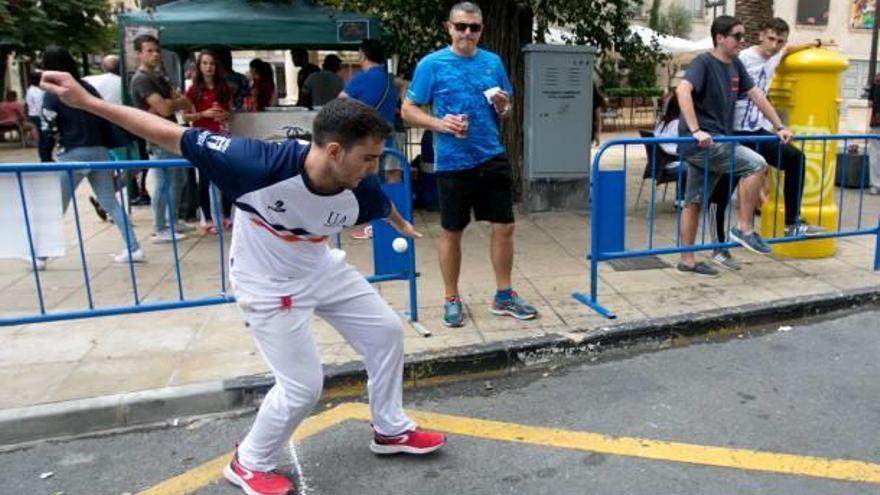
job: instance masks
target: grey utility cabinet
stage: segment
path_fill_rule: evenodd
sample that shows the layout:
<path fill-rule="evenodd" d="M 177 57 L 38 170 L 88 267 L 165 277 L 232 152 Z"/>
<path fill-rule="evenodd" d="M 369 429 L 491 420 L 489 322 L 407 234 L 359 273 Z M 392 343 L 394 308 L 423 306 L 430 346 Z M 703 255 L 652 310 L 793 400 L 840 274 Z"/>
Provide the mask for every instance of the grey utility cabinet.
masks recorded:
<path fill-rule="evenodd" d="M 523 197 L 526 211 L 542 211 L 558 209 L 587 210 L 588 202 L 592 117 L 592 100 L 593 68 L 597 51 L 595 47 L 530 44 L 524 47 L 525 63 Z"/>

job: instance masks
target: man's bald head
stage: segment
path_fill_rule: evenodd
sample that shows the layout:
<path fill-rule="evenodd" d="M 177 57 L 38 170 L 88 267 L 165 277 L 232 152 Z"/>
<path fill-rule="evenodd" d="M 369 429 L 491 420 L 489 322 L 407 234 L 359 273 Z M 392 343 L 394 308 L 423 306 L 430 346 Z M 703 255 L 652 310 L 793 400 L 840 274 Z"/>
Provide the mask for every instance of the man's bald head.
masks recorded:
<path fill-rule="evenodd" d="M 102 70 L 105 72 L 111 73 L 119 75 L 119 56 L 111 54 L 104 57 L 102 61 Z"/>

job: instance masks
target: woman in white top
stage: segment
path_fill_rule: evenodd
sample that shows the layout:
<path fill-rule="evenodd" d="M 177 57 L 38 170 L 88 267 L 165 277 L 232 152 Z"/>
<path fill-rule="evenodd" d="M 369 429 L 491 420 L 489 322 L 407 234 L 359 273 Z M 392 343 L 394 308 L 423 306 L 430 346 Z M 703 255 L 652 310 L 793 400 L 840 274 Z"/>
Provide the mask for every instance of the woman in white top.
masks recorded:
<path fill-rule="evenodd" d="M 39 88 L 40 76 L 38 73 L 31 73 L 29 77 L 29 85 L 27 89 L 25 97 L 27 117 L 34 127 L 33 132 L 36 139 L 34 141 L 36 144 L 42 138 L 41 127 L 41 114 L 44 91 Z M 38 146 L 40 153 L 40 162 L 49 162 L 53 160 L 50 153 L 47 157 L 43 151 L 46 147 Z"/>
<path fill-rule="evenodd" d="M 663 115 L 657 120 L 654 130 L 654 136 L 658 138 L 675 138 L 679 137 L 679 124 L 680 108 L 675 93 L 672 93 L 670 97 L 667 101 Z M 659 145 L 663 151 L 668 154 L 678 156 L 677 144 L 673 143 L 664 143 Z"/>

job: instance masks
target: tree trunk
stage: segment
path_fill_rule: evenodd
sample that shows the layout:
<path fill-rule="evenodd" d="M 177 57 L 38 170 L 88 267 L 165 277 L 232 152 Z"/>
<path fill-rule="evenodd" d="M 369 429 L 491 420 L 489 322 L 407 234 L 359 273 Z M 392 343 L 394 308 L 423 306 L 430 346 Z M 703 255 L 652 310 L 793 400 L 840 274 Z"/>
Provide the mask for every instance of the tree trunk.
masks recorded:
<path fill-rule="evenodd" d="M 11 52 L 8 48 L 4 47 L 0 47 L 0 99 L 5 99 L 6 89 L 6 84 L 8 61 L 9 56 Z"/>
<path fill-rule="evenodd" d="M 746 39 L 749 45 L 754 45 L 759 43 L 758 35 L 763 21 L 773 18 L 773 0 L 736 0 L 735 5 L 735 14 L 743 23 L 746 35 Z"/>
<path fill-rule="evenodd" d="M 502 130 L 502 141 L 505 146 L 513 170 L 514 194 L 516 199 L 520 199 L 522 191 L 523 152 L 524 82 L 524 56 L 522 50 L 524 45 L 532 42 L 532 26 L 534 17 L 531 8 L 521 6 L 518 2 L 507 0 L 479 0 L 478 3 L 482 11 L 485 28 L 482 39 L 485 48 L 496 53 L 501 57 L 512 83 L 514 90 L 512 115 L 506 120 Z"/>

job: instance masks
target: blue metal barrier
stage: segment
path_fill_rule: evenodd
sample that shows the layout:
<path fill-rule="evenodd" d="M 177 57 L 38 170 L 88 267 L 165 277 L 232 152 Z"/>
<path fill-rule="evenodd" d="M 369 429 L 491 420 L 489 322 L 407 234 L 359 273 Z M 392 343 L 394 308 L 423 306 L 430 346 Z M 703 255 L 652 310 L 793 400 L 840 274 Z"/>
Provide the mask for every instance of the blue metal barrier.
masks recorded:
<path fill-rule="evenodd" d="M 590 187 L 591 200 L 589 293 L 572 292 L 572 297 L 608 318 L 616 318 L 615 313 L 600 304 L 598 298 L 598 264 L 610 260 L 738 247 L 734 242 L 706 242 L 706 224 L 705 215 L 708 198 L 711 192 L 707 190 L 708 168 L 703 166 L 702 214 L 703 220 L 702 242 L 698 237 L 692 246 L 681 246 L 680 232 L 681 209 L 676 208 L 674 246 L 654 247 L 655 199 L 656 174 L 651 172 L 651 195 L 648 219 L 647 246 L 643 249 L 628 249 L 625 245 L 625 231 L 626 177 L 628 166 L 628 145 L 651 146 L 649 164 L 656 173 L 657 145 L 665 143 L 692 144 L 696 142 L 692 137 L 678 138 L 628 138 L 608 141 L 599 148 L 592 162 Z M 793 143 L 803 153 L 808 141 L 814 146 L 822 144 L 822 164 L 826 163 L 828 141 L 841 141 L 845 153 L 850 142 L 863 143 L 866 151 L 862 158 L 858 199 L 857 226 L 848 230 L 843 228 L 844 194 L 842 190 L 838 204 L 837 230 L 815 236 L 777 237 L 765 240 L 771 244 L 867 235 L 876 236 L 874 271 L 880 270 L 880 213 L 871 227 L 863 226 L 864 198 L 868 165 L 867 156 L 868 140 L 880 140 L 880 135 L 844 135 L 796 136 Z M 777 136 L 713 136 L 713 142 L 720 143 L 769 143 L 777 147 L 777 164 L 781 159 L 781 148 Z M 603 156 L 608 149 L 623 146 L 623 169 L 602 170 L 600 166 Z M 677 172 L 677 200 L 682 199 L 683 166 Z M 819 187 L 819 216 L 821 220 L 824 187 Z M 729 185 L 728 194 L 733 192 L 732 174 L 728 174 L 726 179 Z M 774 201 L 779 205 L 780 181 L 777 182 Z M 805 167 L 801 167 L 799 185 L 803 185 Z M 823 165 L 819 183 L 825 184 L 825 169 Z M 731 152 L 729 171 L 734 171 L 734 157 Z M 679 149 L 678 160 L 685 164 L 683 153 Z M 845 163 L 838 176 L 845 177 Z M 731 224 L 731 213 L 727 212 L 727 225 Z M 773 232 L 778 232 L 774 213 Z M 708 154 L 704 154 L 704 163 L 708 163 Z"/>
<path fill-rule="evenodd" d="M 132 297 L 132 304 L 127 306 L 95 307 L 92 283 L 86 256 L 79 209 L 74 188 L 74 173 L 102 170 L 120 172 L 126 170 L 183 168 L 192 166 L 186 159 L 170 160 L 134 160 L 130 161 L 0 164 L 0 174 L 15 174 L 22 208 L 39 313 L 9 317 L 0 317 L 0 327 L 45 322 L 118 315 L 223 304 L 236 301 L 234 296 L 227 292 L 226 275 L 226 255 L 218 201 L 215 188 L 211 188 L 213 216 L 216 223 L 220 280 L 216 294 L 205 297 L 187 298 L 183 288 L 178 241 L 172 236 L 172 248 L 177 294 L 177 301 L 144 301 L 139 292 L 135 264 L 131 260 L 131 240 L 128 236 L 128 205 L 122 208 Z M 34 232 L 22 178 L 23 174 L 56 172 L 67 175 L 70 186 L 77 241 L 88 309 L 52 312 L 47 310 L 44 298 L 44 288 L 37 265 L 37 254 L 34 244 Z M 419 333 L 426 336 L 431 334 L 418 323 L 414 242 L 408 239 L 409 249 L 403 253 L 394 253 L 389 242 L 377 243 L 384 235 L 374 239 L 374 259 L 376 263 L 376 273 L 366 278 L 371 282 L 406 280 L 409 285 L 409 310 L 403 314 Z M 384 188 L 402 216 L 412 222 L 412 200 L 409 165 L 401 153 L 393 149 L 385 149 L 384 153 L 398 157 L 405 173 L 401 184 L 384 184 Z M 174 225 L 171 201 L 166 207 L 169 225 Z M 116 173 L 116 191 L 124 190 L 118 179 L 122 174 Z M 391 226 L 381 225 L 391 230 Z"/>

